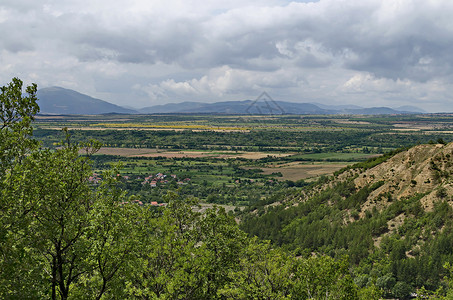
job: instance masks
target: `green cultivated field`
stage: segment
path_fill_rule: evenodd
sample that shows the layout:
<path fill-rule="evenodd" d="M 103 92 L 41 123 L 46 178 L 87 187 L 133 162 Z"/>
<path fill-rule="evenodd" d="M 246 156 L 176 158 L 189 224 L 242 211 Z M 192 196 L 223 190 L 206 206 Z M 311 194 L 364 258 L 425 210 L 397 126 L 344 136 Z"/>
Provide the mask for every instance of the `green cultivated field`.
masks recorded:
<path fill-rule="evenodd" d="M 122 161 L 123 187 L 131 194 L 140 195 L 143 202 L 159 201 L 170 190 L 177 189 L 186 196 L 197 196 L 202 202 L 235 205 L 249 205 L 259 201 L 268 201 L 273 193 L 301 188 L 325 175 L 329 175 L 348 165 L 366 160 L 394 149 L 441 139 L 447 141 L 452 140 L 453 132 L 448 130 L 453 123 L 453 116 L 423 115 L 377 116 L 258 116 L 171 115 L 106 115 L 102 116 L 38 116 L 34 124 L 34 136 L 48 147 L 57 147 L 64 136 L 61 129 L 67 127 L 73 143 L 96 139 L 104 145 L 93 158 L 97 174 L 108 168 L 115 162 Z M 154 176 L 160 172 L 166 176 L 151 184 L 152 178 L 146 182 L 144 178 Z"/>

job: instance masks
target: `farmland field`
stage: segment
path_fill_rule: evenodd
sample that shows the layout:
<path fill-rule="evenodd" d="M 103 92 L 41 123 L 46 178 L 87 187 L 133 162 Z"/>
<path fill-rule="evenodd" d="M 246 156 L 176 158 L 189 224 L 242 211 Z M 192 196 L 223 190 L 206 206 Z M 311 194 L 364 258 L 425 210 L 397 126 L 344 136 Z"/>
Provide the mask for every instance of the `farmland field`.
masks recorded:
<path fill-rule="evenodd" d="M 130 193 L 139 195 L 144 202 L 160 201 L 169 190 L 178 190 L 182 195 L 198 197 L 202 202 L 236 206 L 248 205 L 271 198 L 278 192 L 288 193 L 352 164 L 377 156 L 394 149 L 437 140 L 453 141 L 453 115 L 344 116 L 340 115 L 330 116 L 296 116 L 290 115 L 280 116 L 152 115 L 104 115 L 100 116 L 38 116 L 35 126 L 35 137 L 48 147 L 58 147 L 66 134 L 60 130 L 66 128 L 72 143 L 84 142 L 93 139 L 100 141 L 104 146 L 92 157 L 97 174 L 93 178 L 94 183 L 102 179 L 102 172 L 116 162 L 122 162 L 123 187 Z"/>
<path fill-rule="evenodd" d="M 318 177 L 322 175 L 330 175 L 346 166 L 346 164 L 342 163 L 337 163 L 335 164 L 331 163 L 327 164 L 319 162 L 314 162 L 310 164 L 303 163 L 299 163 L 290 165 L 284 165 L 275 167 L 267 168 L 262 168 L 263 172 L 262 174 L 267 175 L 279 172 L 283 175 L 278 180 L 290 180 L 294 181 L 311 178 Z"/>
<path fill-rule="evenodd" d="M 113 155 L 128 157 L 155 157 L 178 158 L 199 158 L 203 157 L 222 158 L 226 159 L 233 158 L 258 159 L 269 157 L 284 157 L 292 155 L 288 153 L 278 153 L 256 152 L 221 151 L 223 152 L 215 151 L 165 151 L 157 149 L 129 148 L 107 147 L 102 147 L 98 152 L 98 154 Z"/>

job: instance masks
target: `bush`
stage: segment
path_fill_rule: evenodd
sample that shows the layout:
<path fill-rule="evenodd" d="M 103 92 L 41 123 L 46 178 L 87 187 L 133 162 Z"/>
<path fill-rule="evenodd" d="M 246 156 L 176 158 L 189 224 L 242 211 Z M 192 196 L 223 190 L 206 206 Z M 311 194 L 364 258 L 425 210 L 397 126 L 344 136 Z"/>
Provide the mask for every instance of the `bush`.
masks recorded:
<path fill-rule="evenodd" d="M 436 192 L 436 196 L 439 198 L 443 199 L 447 197 L 448 195 L 448 194 L 445 188 L 444 187 L 440 187 Z"/>
<path fill-rule="evenodd" d="M 408 299 L 410 298 L 410 294 L 412 290 L 411 286 L 404 282 L 399 281 L 399 282 L 396 283 L 392 290 L 394 296 L 398 298 L 399 299 Z"/>

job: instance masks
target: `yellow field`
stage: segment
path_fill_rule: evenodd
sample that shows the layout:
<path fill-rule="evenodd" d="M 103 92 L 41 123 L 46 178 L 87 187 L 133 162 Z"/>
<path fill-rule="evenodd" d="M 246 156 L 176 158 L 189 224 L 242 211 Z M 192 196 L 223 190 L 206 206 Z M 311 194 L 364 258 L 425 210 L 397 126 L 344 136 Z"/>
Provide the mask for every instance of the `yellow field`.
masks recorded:
<path fill-rule="evenodd" d="M 188 124 L 184 123 L 178 124 L 179 123 L 173 124 L 153 124 L 131 123 L 97 123 L 89 125 L 92 127 L 111 128 L 130 128 L 135 130 L 138 129 L 148 128 L 157 129 L 170 129 L 175 130 L 173 129 L 194 130 L 205 130 L 226 131 L 245 131 L 250 130 L 250 128 L 242 127 L 231 127 L 217 126 L 198 124 Z"/>

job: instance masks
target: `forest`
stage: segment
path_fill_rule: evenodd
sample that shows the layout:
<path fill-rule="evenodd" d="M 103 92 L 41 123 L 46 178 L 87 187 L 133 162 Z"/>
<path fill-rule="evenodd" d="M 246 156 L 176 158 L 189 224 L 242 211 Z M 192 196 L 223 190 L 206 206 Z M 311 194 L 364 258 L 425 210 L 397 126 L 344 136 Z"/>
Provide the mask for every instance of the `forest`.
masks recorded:
<path fill-rule="evenodd" d="M 361 210 L 369 196 L 384 186 L 383 180 L 358 188 L 354 182 L 360 172 L 370 169 L 406 152 L 407 147 L 379 156 L 383 151 L 426 143 L 441 147 L 451 139 L 450 133 L 440 125 L 451 121 L 448 117 L 440 118 L 432 132 L 390 132 L 391 122 L 416 124 L 427 120 L 403 116 L 393 118 L 361 117 L 359 124 L 349 125 L 326 118 L 279 117 L 265 124 L 244 119 L 239 132 L 230 130 L 237 117 L 199 117 L 227 130 L 119 130 L 99 128 L 106 121 L 87 117 L 63 118 L 40 118 L 36 84 L 23 88 L 22 80 L 15 78 L 8 85 L 1 87 L 0 176 L 0 299 L 348 299 L 411 298 L 451 299 L 453 295 L 453 226 L 449 190 L 438 187 L 432 212 L 421 207 L 421 193 L 400 200 L 387 193 L 388 206 L 380 209 Z M 288 169 L 297 164 L 299 172 L 314 165 L 319 167 L 336 162 L 336 168 L 308 178 L 293 180 L 286 178 Z M 196 117 L 180 116 L 138 117 L 134 122 L 164 122 L 175 127 L 200 120 Z M 101 154 L 105 146 L 141 149 L 165 149 L 171 152 L 146 153 L 142 156 Z M 439 183 L 447 181 L 449 176 L 440 162 L 434 161 L 431 167 Z M 403 214 L 408 215 L 397 229 L 389 229 L 388 222 Z M 179 152 L 182 148 L 197 151 L 197 157 Z M 75 126 L 88 127 L 94 123 L 95 130 L 70 129 Z M 248 158 L 249 151 L 267 155 Z M 220 204 L 203 208 L 205 203 Z M 209 152 L 206 158 L 198 152 Z M 169 157 L 178 152 L 182 157 Z M 298 201 L 304 194 L 306 201 Z"/>

